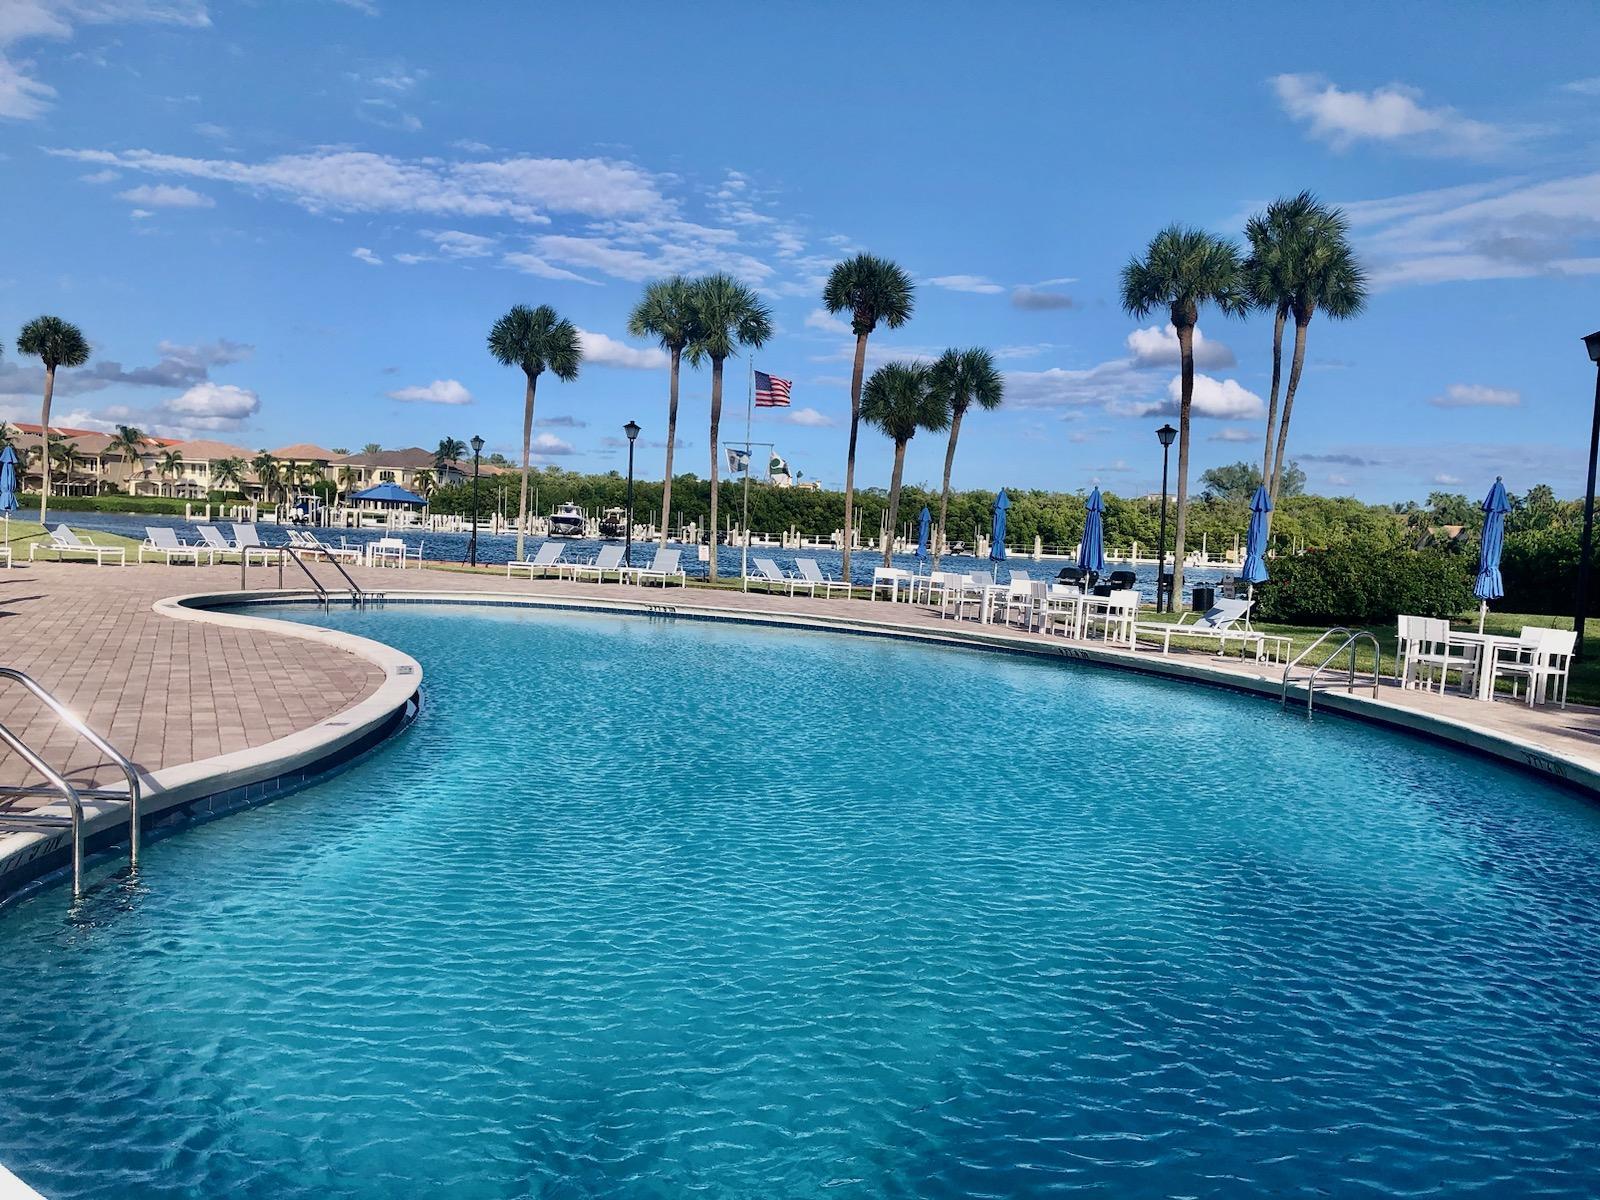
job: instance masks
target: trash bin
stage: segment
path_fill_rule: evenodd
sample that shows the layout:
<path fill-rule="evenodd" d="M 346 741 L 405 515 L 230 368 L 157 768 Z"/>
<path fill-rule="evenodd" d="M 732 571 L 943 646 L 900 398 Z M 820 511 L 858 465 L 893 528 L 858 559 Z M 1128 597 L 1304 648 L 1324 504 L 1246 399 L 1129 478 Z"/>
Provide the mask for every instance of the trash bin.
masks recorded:
<path fill-rule="evenodd" d="M 1211 585 L 1196 585 L 1191 592 L 1191 606 L 1193 611 L 1202 613 L 1207 611 L 1215 605 L 1216 588 Z"/>

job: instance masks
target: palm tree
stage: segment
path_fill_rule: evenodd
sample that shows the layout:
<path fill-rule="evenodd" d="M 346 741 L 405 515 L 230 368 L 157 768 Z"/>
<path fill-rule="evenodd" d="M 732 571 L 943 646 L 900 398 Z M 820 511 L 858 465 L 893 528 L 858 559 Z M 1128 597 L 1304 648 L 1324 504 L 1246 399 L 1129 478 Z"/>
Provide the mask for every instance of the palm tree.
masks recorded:
<path fill-rule="evenodd" d="M 654 337 L 670 356 L 669 404 L 661 513 L 660 544 L 665 545 L 669 530 L 681 358 L 686 347 L 695 339 L 696 331 L 692 284 L 680 276 L 673 276 L 650 284 L 630 315 L 628 325 L 629 333 L 635 337 Z"/>
<path fill-rule="evenodd" d="M 447 437 L 440 440 L 434 456 L 435 467 L 442 470 L 449 465 L 461 460 L 467 449 L 466 443 L 453 437 Z"/>
<path fill-rule="evenodd" d="M 962 420 L 967 409 L 975 403 L 982 409 L 992 411 L 1002 404 L 1004 388 L 1003 377 L 996 367 L 991 353 L 987 349 L 974 348 L 965 350 L 947 349 L 931 368 L 931 389 L 944 405 L 948 415 L 950 432 L 946 451 L 936 539 L 933 551 L 933 569 L 937 569 L 944 544 L 952 467 Z"/>
<path fill-rule="evenodd" d="M 42 473 L 46 464 L 62 469 L 64 494 L 70 494 L 76 455 L 78 448 L 76 442 L 69 442 L 64 435 L 51 433 L 46 436 L 46 441 L 31 448 L 28 455 L 40 468 Z"/>
<path fill-rule="evenodd" d="M 181 474 L 183 469 L 183 459 L 179 451 L 169 449 L 161 453 L 158 462 L 158 471 L 161 479 L 170 479 Z M 176 491 L 174 486 L 174 496 Z"/>
<path fill-rule="evenodd" d="M 709 580 L 716 581 L 718 564 L 717 539 L 719 453 L 718 438 L 722 401 L 724 361 L 742 346 L 758 348 L 773 336 L 771 311 L 750 288 L 726 273 L 716 273 L 698 280 L 691 285 L 694 338 L 687 346 L 687 358 L 696 367 L 709 358 L 712 368 L 710 424 Z"/>
<path fill-rule="evenodd" d="M 230 487 L 236 491 L 242 490 L 244 475 L 247 465 L 243 459 L 238 457 L 228 457 L 211 463 L 211 481 L 219 491 L 227 491 Z"/>
<path fill-rule="evenodd" d="M 332 453 L 336 456 L 342 457 L 349 454 L 348 448 L 340 447 L 332 447 Z"/>
<path fill-rule="evenodd" d="M 578 376 L 582 359 L 582 348 L 577 328 L 546 304 L 533 309 L 517 304 L 496 322 L 488 337 L 488 348 L 493 357 L 503 365 L 521 367 L 526 379 L 521 483 L 516 558 L 524 559 L 524 541 L 528 518 L 528 497 L 532 435 L 537 379 L 546 369 L 563 381 L 572 381 Z"/>
<path fill-rule="evenodd" d="M 434 477 L 431 471 L 424 469 L 416 472 L 413 478 L 414 491 L 426 501 L 434 489 Z"/>
<path fill-rule="evenodd" d="M 1282 305 L 1295 319 L 1295 344 L 1274 448 L 1269 410 L 1267 449 L 1272 471 L 1262 471 L 1271 498 L 1275 505 L 1285 476 L 1285 460 L 1290 417 L 1304 362 L 1307 328 L 1318 309 L 1335 319 L 1349 319 L 1364 310 L 1367 294 L 1366 274 L 1348 241 L 1348 220 L 1340 210 L 1327 208 L 1306 192 L 1286 203 L 1295 219 L 1284 228 L 1275 250 L 1283 265 L 1274 277 L 1280 288 L 1273 293 L 1275 306 Z M 1279 315 L 1275 329 L 1274 362 L 1274 391 L 1281 354 L 1281 334 L 1284 317 Z"/>
<path fill-rule="evenodd" d="M 27 323 L 22 329 L 16 343 L 18 353 L 40 359 L 46 370 L 40 422 L 43 431 L 48 435 L 50 414 L 56 372 L 59 367 L 76 367 L 88 362 L 91 349 L 82 332 L 75 326 L 55 316 L 40 316 Z M 51 466 L 49 456 L 43 458 L 43 482 L 39 518 L 42 524 L 47 519 Z"/>
<path fill-rule="evenodd" d="M 276 459 L 265 450 L 261 450 L 251 461 L 250 466 L 255 472 L 261 488 L 262 499 L 270 503 L 275 490 L 279 488 L 282 478 L 279 465 Z"/>
<path fill-rule="evenodd" d="M 1142 318 L 1158 307 L 1167 306 L 1180 345 L 1181 385 L 1179 416 L 1179 445 L 1172 596 L 1181 596 L 1185 548 L 1191 412 L 1194 381 L 1193 339 L 1201 305 L 1212 302 L 1226 315 L 1244 315 L 1250 305 L 1242 282 L 1239 254 L 1232 242 L 1201 230 L 1174 224 L 1161 231 L 1151 241 L 1143 258 L 1133 257 L 1122 271 L 1122 306 L 1130 315 Z"/>
<path fill-rule="evenodd" d="M 884 548 L 884 566 L 891 566 L 894 534 L 898 524 L 898 511 L 906 446 L 918 429 L 943 430 L 951 420 L 950 411 L 943 397 L 933 387 L 932 371 L 926 365 L 892 362 L 879 368 L 863 387 L 861 417 L 894 441 L 895 452 L 888 506 L 889 539 Z"/>
<path fill-rule="evenodd" d="M 849 312 L 856 343 L 851 384 L 851 412 L 844 499 L 844 531 L 842 577 L 848 581 L 850 576 L 853 517 L 853 482 L 867 341 L 880 322 L 894 330 L 910 319 L 914 305 L 913 284 L 904 270 L 891 261 L 862 253 L 833 267 L 821 297 L 829 313 Z"/>
<path fill-rule="evenodd" d="M 107 447 L 107 452 L 117 454 L 125 460 L 128 466 L 128 473 L 125 481 L 129 495 L 133 493 L 133 485 L 135 470 L 144 452 L 147 436 L 138 428 L 126 425 L 117 425 L 116 430 Z"/>
<path fill-rule="evenodd" d="M 382 452 L 382 447 L 380 443 L 374 442 L 364 443 L 361 453 L 365 455 L 375 455 Z"/>
<path fill-rule="evenodd" d="M 349 494 L 357 479 L 357 473 L 355 469 L 349 466 L 342 466 L 336 474 L 336 487 L 341 498 Z"/>
<path fill-rule="evenodd" d="M 14 446 L 21 430 L 0 419 L 0 449 Z"/>
<path fill-rule="evenodd" d="M 1303 192 L 1294 197 L 1278 199 L 1247 221 L 1245 231 L 1251 250 L 1242 267 L 1244 282 L 1251 305 L 1260 310 L 1274 312 L 1272 369 L 1261 481 L 1270 485 L 1273 448 L 1277 427 L 1281 372 L 1282 335 L 1292 304 L 1294 287 L 1293 268 L 1295 257 L 1290 244 L 1303 232 L 1316 206 L 1311 193 Z"/>

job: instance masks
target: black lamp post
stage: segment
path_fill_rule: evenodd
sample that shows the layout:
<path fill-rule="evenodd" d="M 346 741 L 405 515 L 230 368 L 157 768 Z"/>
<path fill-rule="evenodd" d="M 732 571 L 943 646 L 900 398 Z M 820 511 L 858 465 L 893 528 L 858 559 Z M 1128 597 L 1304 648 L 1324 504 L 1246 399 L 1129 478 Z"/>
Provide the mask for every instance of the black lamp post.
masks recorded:
<path fill-rule="evenodd" d="M 1575 657 L 1581 658 L 1583 654 L 1588 585 L 1591 567 L 1597 457 L 1600 453 L 1600 330 L 1583 338 L 1591 360 L 1597 364 L 1596 387 L 1587 478 L 1587 485 L 1575 617 Z"/>
<path fill-rule="evenodd" d="M 1165 424 L 1155 432 L 1163 449 L 1163 465 L 1158 542 L 1158 575 L 1156 589 L 1156 608 L 1158 612 L 1165 611 L 1170 612 L 1172 597 L 1166 582 L 1165 562 L 1168 495 L 1168 472 L 1170 448 L 1178 432 L 1169 424 Z M 1166 605 L 1162 605 L 1164 590 L 1166 594 Z"/>
<path fill-rule="evenodd" d="M 470 443 L 473 454 L 472 527 L 469 542 L 469 564 L 475 568 L 477 564 L 477 543 L 479 512 L 479 477 L 481 452 L 485 443 L 481 436 L 474 435 Z"/>
<path fill-rule="evenodd" d="M 627 482 L 625 547 L 624 564 L 631 567 L 631 542 L 633 519 L 634 450 L 636 440 L 640 432 L 640 426 L 631 420 L 623 427 L 628 440 L 629 453 Z"/>

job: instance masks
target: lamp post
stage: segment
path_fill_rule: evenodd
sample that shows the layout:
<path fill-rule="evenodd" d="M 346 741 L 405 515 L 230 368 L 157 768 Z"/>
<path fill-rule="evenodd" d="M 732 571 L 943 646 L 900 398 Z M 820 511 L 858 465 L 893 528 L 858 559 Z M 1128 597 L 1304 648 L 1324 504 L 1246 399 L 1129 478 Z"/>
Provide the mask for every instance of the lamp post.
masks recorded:
<path fill-rule="evenodd" d="M 1591 360 L 1597 364 L 1595 401 L 1592 422 L 1586 493 L 1575 616 L 1575 629 L 1576 637 L 1574 657 L 1579 659 L 1583 655 L 1588 585 L 1591 567 L 1597 458 L 1600 454 L 1600 330 L 1583 338 Z"/>
<path fill-rule="evenodd" d="M 1169 466 L 1170 448 L 1178 432 L 1169 424 L 1165 424 L 1155 432 L 1163 450 L 1163 464 L 1158 542 L 1157 582 L 1156 589 L 1156 608 L 1158 612 L 1165 611 L 1170 612 L 1172 598 L 1166 584 L 1165 564 Z M 1163 593 L 1166 589 L 1166 603 L 1163 607 Z"/>
<path fill-rule="evenodd" d="M 634 451 L 636 440 L 640 432 L 640 426 L 631 420 L 623 427 L 627 437 L 629 450 L 626 503 L 626 523 L 624 564 L 631 567 L 631 546 L 633 519 Z"/>
<path fill-rule="evenodd" d="M 471 517 L 472 525 L 469 543 L 469 562 L 472 567 L 477 567 L 477 545 L 479 510 L 479 477 L 481 452 L 485 443 L 481 436 L 474 435 L 470 443 L 473 454 L 472 512 Z"/>

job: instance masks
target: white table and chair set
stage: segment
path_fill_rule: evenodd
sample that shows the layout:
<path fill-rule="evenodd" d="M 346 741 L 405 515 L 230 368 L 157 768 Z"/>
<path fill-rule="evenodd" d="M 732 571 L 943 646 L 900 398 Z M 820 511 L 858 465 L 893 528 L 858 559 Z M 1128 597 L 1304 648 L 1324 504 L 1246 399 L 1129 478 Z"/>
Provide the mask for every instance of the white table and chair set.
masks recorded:
<path fill-rule="evenodd" d="M 1528 626 L 1515 635 L 1453 630 L 1444 618 L 1401 615 L 1397 620 L 1397 675 L 1403 687 L 1443 692 L 1452 672 L 1458 675 L 1461 692 L 1485 703 L 1494 699 L 1499 680 L 1509 680 L 1513 698 L 1524 698 L 1529 706 L 1554 700 L 1564 709 L 1576 639 L 1574 631 Z"/>

